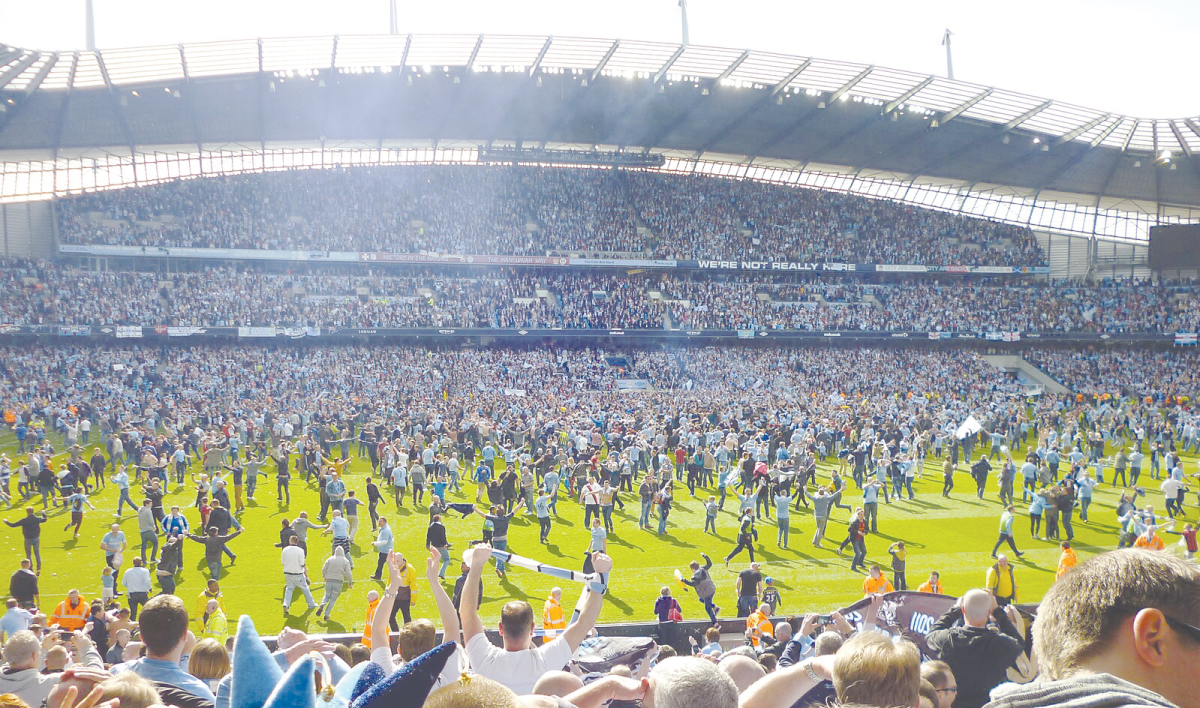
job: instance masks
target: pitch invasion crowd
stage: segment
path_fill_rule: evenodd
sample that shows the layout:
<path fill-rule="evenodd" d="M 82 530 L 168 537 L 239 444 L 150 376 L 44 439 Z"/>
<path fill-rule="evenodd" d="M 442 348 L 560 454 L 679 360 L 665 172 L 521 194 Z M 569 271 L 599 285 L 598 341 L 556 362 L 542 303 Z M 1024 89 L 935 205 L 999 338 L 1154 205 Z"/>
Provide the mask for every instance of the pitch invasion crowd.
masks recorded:
<path fill-rule="evenodd" d="M 35 324 L 370 327 L 457 327 L 605 329 L 722 329 L 1016 332 L 1193 332 L 1200 328 L 1200 300 L 1193 286 L 1108 283 L 1093 287 L 1071 282 L 1046 285 L 996 282 L 981 284 L 867 283 L 846 279 L 683 278 L 654 274 L 626 275 L 496 270 L 466 276 L 425 273 L 410 276 L 354 275 L 279 275 L 211 268 L 199 272 L 170 274 L 85 271 L 46 262 L 10 260 L 0 270 L 0 323 Z"/>
<path fill-rule="evenodd" d="M 450 355 L 417 350 L 295 352 L 225 348 L 190 352 L 166 350 L 160 363 L 139 350 L 75 352 L 56 362 L 49 351 L 5 352 L 10 380 L 2 393 L 20 444 L 17 494 L 70 505 L 77 533 L 88 498 L 109 482 L 126 501 L 131 483 L 145 482 L 140 558 L 116 525 L 102 542 L 112 573 L 98 604 L 74 589 L 50 612 L 26 612 L 38 599 L 40 517 L 32 507 L 21 524 L 28 558 L 13 579 L 14 596 L 0 629 L 8 634 L 0 684 L 25 705 L 73 708 L 81 689 L 110 708 L 162 704 L 250 708 L 237 681 L 258 671 L 237 657 L 258 639 L 244 620 L 233 643 L 218 580 L 229 544 L 242 531 L 234 516 L 269 466 L 281 501 L 290 505 L 289 481 L 316 477 L 323 502 L 315 524 L 302 514 L 281 532 L 285 616 L 295 592 L 328 621 L 342 586 L 355 578 L 346 556 L 360 513 L 339 474 L 350 455 L 368 457 L 388 496 L 366 493 L 379 558 L 373 578 L 386 581 L 386 592 L 371 596 L 363 648 L 341 649 L 289 629 L 279 636 L 280 664 L 296 664 L 307 650 L 323 652 L 337 682 L 353 664 L 370 660 L 385 675 L 435 649 L 434 625 L 409 613 L 417 574 L 393 547 L 386 508 L 430 495 L 429 556 L 424 572 L 441 627 L 461 659 L 437 664 L 428 684 L 453 686 L 464 669 L 511 691 L 516 702 L 483 705 L 544 705 L 519 694 L 560 696 L 544 706 L 600 706 L 613 698 L 645 701 L 652 688 L 669 696 L 671 682 L 595 677 L 590 685 L 561 673 L 596 622 L 613 564 L 604 551 L 615 487 L 642 498 L 641 525 L 665 532 L 674 495 L 712 489 L 741 508 L 738 542 L 725 563 L 749 549 L 751 565 L 737 577 L 737 616 L 747 617 L 745 646 L 722 645 L 718 629 L 683 667 L 667 657 L 688 650 L 673 630 L 670 609 L 679 607 L 665 587 L 659 602 L 659 673 L 674 666 L 707 680 L 706 705 L 784 708 L 831 680 L 823 695 L 870 697 L 838 684 L 853 680 L 857 656 L 897 646 L 872 630 L 882 613 L 872 604 L 858 625 L 839 615 L 769 622 L 779 597 L 754 563 L 755 521 L 777 517 L 779 547 L 788 548 L 787 511 L 802 502 L 816 458 L 840 459 L 843 473 L 811 490 L 818 546 L 852 478 L 865 499 L 850 517 L 845 543 L 853 548 L 852 569 L 865 569 L 866 534 L 878 532 L 878 492 L 910 495 L 913 464 L 930 454 L 946 457 L 948 495 L 961 451 L 981 495 L 994 476 L 1011 504 L 1018 460 L 1024 455 L 1023 503 L 1032 494 L 1031 519 L 1046 517 L 1046 535 L 1056 538 L 1061 520 L 1070 559 L 1071 513 L 1079 495 L 1085 520 L 1093 482 L 1086 471 L 1099 460 L 1102 441 L 1130 448 L 1114 462 L 1114 474 L 1164 474 L 1163 491 L 1183 472 L 1175 450 L 1200 447 L 1200 420 L 1180 405 L 1148 406 L 1134 400 L 1028 403 L 972 356 L 873 350 L 846 352 L 844 365 L 803 349 L 787 354 L 785 371 L 765 379 L 781 353 L 707 350 L 648 364 L 663 383 L 697 375 L 668 397 L 556 401 L 535 397 L 533 406 L 464 403 L 462 393 L 407 402 L 403 357 L 436 371 Z M 533 647 L 534 611 L 520 599 L 505 605 L 501 647 L 487 641 L 476 609 L 489 561 L 502 578 L 508 571 L 506 528 L 513 512 L 532 508 L 547 533 L 560 497 L 579 501 L 594 520 L 579 611 L 567 621 L 558 588 L 547 598 L 542 622 L 553 638 Z M 925 639 L 936 663 L 921 669 L 915 646 L 888 660 L 926 674 L 929 705 L 914 700 L 911 708 L 955 708 L 959 697 L 939 701 L 937 686 L 957 685 L 962 707 L 979 708 L 1023 651 L 1026 623 L 1015 607 L 1016 585 L 1003 555 L 988 574 L 988 589 L 971 590 L 935 624 Z M 467 554 L 452 598 L 443 586 L 451 554 L 439 510 L 448 489 L 457 489 L 471 477 L 489 502 L 490 543 Z M 1200 583 L 1176 558 L 1155 559 L 1138 549 L 1080 565 L 1060 559 L 1059 578 L 1168 577 Z M 520 366 L 515 384 L 555 378 L 597 354 L 495 351 L 499 375 Z M 363 391 L 365 401 L 312 394 L 342 352 L 346 363 L 384 360 L 378 369 L 357 369 L 389 392 Z M 184 538 L 203 543 L 212 579 L 194 608 L 172 594 Z M 195 498 L 208 536 L 189 531 L 186 513 L 162 513 L 162 489 L 194 462 L 203 466 Z M 1154 548 L 1157 516 L 1123 498 L 1120 545 Z M 317 552 L 311 529 L 333 530 L 320 605 L 308 587 L 305 555 Z M 711 619 L 718 616 L 707 555 L 688 579 Z M 63 434 L 72 459 L 47 478 L 46 426 Z M 408 687 L 354 706 L 423 705 L 424 692 Z M 231 396 L 214 377 L 237 388 L 251 374 L 276 386 L 256 395 Z M 875 565 L 862 584 L 868 598 L 893 589 Z M 959 443 L 954 429 L 969 412 L 978 415 L 983 429 Z M 904 588 L 904 549 L 892 544 L 894 583 Z M 312 689 L 302 689 L 278 705 L 315 706 Z M 776 385 L 821 379 L 821 388 L 780 393 Z M 1017 555 L 1009 505 L 999 533 Z M 829 394 L 846 381 L 866 381 L 864 392 Z M 1074 588 L 1069 601 L 1077 612 L 1092 579 Z M 387 643 L 389 625 L 399 631 L 398 660 Z M 196 366 L 184 375 L 158 375 L 186 361 Z M 900 395 L 905 383 L 928 387 L 923 395 Z M 894 708 L 895 698 L 882 695 L 868 704 Z M 878 690 L 896 692 L 894 669 Z M 149 562 L 163 591 L 153 599 Z M 268 670 L 264 696 L 281 680 Z M 124 588 L 130 610 L 112 601 Z M 134 558 L 117 581 L 124 553 Z M 921 588 L 941 592 L 936 576 Z M 12 377 L 40 388 L 22 391 Z M 104 450 L 84 459 L 87 444 Z"/>
<path fill-rule="evenodd" d="M 552 251 L 618 252 L 673 259 L 827 260 L 858 263 L 950 264 L 1027 266 L 1044 264 L 1044 257 L 1028 229 L 851 195 L 716 178 L 590 169 L 414 166 L 300 171 L 190 180 L 137 189 L 118 190 L 58 201 L 57 207 L 63 242 L 138 245 L 522 255 L 544 255 Z"/>
<path fill-rule="evenodd" d="M 426 686 L 460 686 L 465 704 L 597 708 L 612 699 L 685 707 L 671 701 L 671 670 L 693 672 L 688 685 L 704 687 L 704 705 L 785 708 L 831 680 L 825 694 L 884 708 L 897 706 L 896 669 L 920 673 L 919 651 L 870 631 L 880 608 L 872 604 L 860 626 L 840 617 L 769 621 L 779 597 L 754 564 L 755 523 L 776 521 L 778 547 L 787 548 L 789 507 L 813 504 L 816 544 L 843 536 L 827 526 L 835 507 L 852 510 L 842 545 L 852 547 L 851 569 L 866 571 L 866 534 L 878 532 L 878 493 L 910 497 L 916 462 L 930 455 L 945 458 L 949 495 L 956 463 L 968 467 L 980 494 L 996 479 L 1011 505 L 1019 476 L 1035 537 L 1044 516 L 1047 536 L 1072 538 L 1071 516 L 1078 498 L 1085 519 L 1095 472 L 1110 484 L 1141 472 L 1163 486 L 1169 517 L 1181 507 L 1183 469 L 1176 452 L 1200 448 L 1200 418 L 1176 401 L 1024 399 L 1015 383 L 969 352 L 870 349 L 704 350 L 623 356 L 629 367 L 665 390 L 631 395 L 611 392 L 615 370 L 599 351 L 535 350 L 436 351 L 394 347 L 3 350 L 0 396 L 22 452 L 0 462 L 16 496 L 69 506 L 77 534 L 91 496 L 107 485 L 138 511 L 141 557 L 116 526 L 102 542 L 112 574 L 98 605 L 75 590 L 40 616 L 20 608 L 36 601 L 42 518 L 33 506 L 21 522 L 27 558 L 14 578 L 0 683 L 26 705 L 73 708 L 80 691 L 121 701 L 103 708 L 165 704 L 188 708 L 263 708 L 246 698 L 238 676 L 265 675 L 267 697 L 280 675 L 241 661 L 257 638 L 244 622 L 233 645 L 219 585 L 224 553 L 234 560 L 243 494 L 275 494 L 290 507 L 289 484 L 317 481 L 323 502 L 314 523 L 303 513 L 280 531 L 285 616 L 296 595 L 329 620 L 342 586 L 371 571 L 350 566 L 346 553 L 366 504 L 385 593 L 370 595 L 369 630 L 357 655 L 288 629 L 280 637 L 279 663 L 314 675 L 301 656 L 311 650 L 325 654 L 335 683 L 357 662 L 373 661 L 386 676 L 410 661 L 414 672 L 435 648 L 434 625 L 409 612 L 418 574 L 394 547 L 386 511 L 407 500 L 430 507 L 426 582 L 448 641 Z M 722 645 L 719 631 L 690 658 L 666 658 L 689 650 L 672 629 L 670 593 L 657 602 L 660 662 L 646 681 L 604 676 L 586 685 L 561 673 L 597 621 L 613 562 L 604 552 L 616 488 L 641 498 L 640 526 L 665 533 L 675 495 L 695 494 L 698 487 L 740 510 L 737 542 L 725 563 L 748 549 L 751 565 L 737 577 L 737 616 L 746 618 L 746 646 Z M 911 708 L 980 708 L 1023 650 L 1026 624 L 1015 608 L 1016 582 L 1001 555 L 982 590 L 971 590 L 939 619 L 926 638 L 932 656 L 945 663 L 926 667 L 929 705 L 913 699 Z M 567 620 L 560 591 L 547 598 L 542 622 L 554 638 L 533 647 L 534 610 L 521 599 L 505 605 L 501 647 L 487 641 L 477 610 L 485 568 L 500 574 L 533 567 L 505 555 L 511 514 L 532 509 L 546 535 L 561 502 L 583 504 L 593 540 L 583 573 L 561 572 L 586 586 L 576 615 Z M 1100 578 L 1172 578 L 1146 585 L 1191 593 L 1200 580 L 1182 561 L 1136 549 L 1059 567 L 1076 613 Z M 447 492 L 473 482 L 478 503 L 487 498 L 485 544 L 466 555 L 453 596 L 443 587 L 451 550 L 440 515 Z M 1120 546 L 1163 548 L 1155 529 L 1172 527 L 1135 497 L 1121 500 Z M 172 594 L 184 539 L 201 544 L 213 580 L 192 607 Z M 195 502 L 202 522 L 191 531 L 196 509 L 164 511 L 162 490 L 193 464 L 202 466 Z M 357 503 L 339 474 L 350 456 L 367 457 L 381 484 Z M 893 582 L 873 567 L 862 583 L 867 597 L 904 585 L 904 550 L 893 543 Z M 688 578 L 710 619 L 719 616 L 707 555 Z M 425 692 L 406 686 L 353 704 L 360 708 L 424 704 Z M 895 664 L 873 695 L 854 678 L 866 655 Z M 70 459 L 58 472 L 47 468 L 47 429 L 62 433 Z M 302 687 L 269 705 L 315 707 L 315 691 Z M 837 460 L 843 475 L 809 479 L 817 458 Z M 493 682 L 514 697 L 507 703 L 469 693 Z M 997 540 L 1017 550 L 1009 505 Z M 973 413 L 982 429 L 958 443 L 957 426 Z M 322 558 L 320 604 L 304 578 Z M 399 631 L 399 660 L 382 641 L 389 628 Z M 1103 441 L 1130 451 L 1101 462 Z M 332 532 L 328 557 L 316 544 L 320 528 Z M 548 704 L 515 696 L 529 693 L 559 696 Z M 143 484 L 143 507 L 134 505 L 129 486 Z M 105 602 L 124 589 L 129 611 Z M 844 494 L 863 495 L 860 509 L 842 503 Z M 1040 651 L 1061 646 L 1061 626 Z M 467 666 L 476 676 L 469 685 L 456 682 Z M 959 688 L 943 703 L 936 686 Z"/>

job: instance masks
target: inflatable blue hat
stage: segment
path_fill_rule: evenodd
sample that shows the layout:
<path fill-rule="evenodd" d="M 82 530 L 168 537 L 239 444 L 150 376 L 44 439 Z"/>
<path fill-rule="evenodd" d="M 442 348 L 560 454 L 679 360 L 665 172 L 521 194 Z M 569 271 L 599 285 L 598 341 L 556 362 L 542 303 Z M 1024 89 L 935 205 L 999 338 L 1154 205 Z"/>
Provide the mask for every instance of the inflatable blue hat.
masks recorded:
<path fill-rule="evenodd" d="M 230 708 L 262 708 L 273 691 L 283 677 L 283 671 L 260 638 L 249 615 L 242 615 L 239 620 L 235 639 L 230 688 Z"/>
<path fill-rule="evenodd" d="M 356 678 L 352 691 L 349 702 L 354 702 L 364 693 L 372 687 L 386 678 L 386 674 L 382 668 L 377 664 L 373 662 L 365 662 L 359 666 L 365 667 Z"/>
<path fill-rule="evenodd" d="M 449 658 L 455 654 L 456 643 L 447 642 L 421 655 L 366 691 L 351 704 L 351 708 L 420 708 L 435 685 Z"/>
<path fill-rule="evenodd" d="M 315 678 L 316 662 L 312 656 L 305 656 L 290 667 L 268 698 L 263 708 L 315 708 L 317 699 Z"/>

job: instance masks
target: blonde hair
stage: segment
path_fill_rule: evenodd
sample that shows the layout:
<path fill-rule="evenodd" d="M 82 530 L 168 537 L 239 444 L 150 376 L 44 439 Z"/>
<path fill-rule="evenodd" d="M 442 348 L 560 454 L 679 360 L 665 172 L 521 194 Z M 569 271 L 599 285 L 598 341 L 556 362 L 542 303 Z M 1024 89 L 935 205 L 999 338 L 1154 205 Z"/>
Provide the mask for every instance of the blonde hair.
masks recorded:
<path fill-rule="evenodd" d="M 207 638 L 199 641 L 193 649 L 188 665 L 189 671 L 194 677 L 204 680 L 213 680 L 222 678 L 230 672 L 230 657 L 223 644 L 212 638 Z"/>
<path fill-rule="evenodd" d="M 1065 679 L 1083 670 L 1086 659 L 1103 649 L 1121 622 L 1143 608 L 1155 608 L 1179 621 L 1195 625 L 1200 623 L 1200 569 L 1195 564 L 1158 551 L 1123 549 L 1100 554 L 1080 564 L 1053 584 L 1039 607 L 1038 620 L 1033 627 L 1033 648 L 1040 674 L 1051 680 Z"/>
<path fill-rule="evenodd" d="M 839 701 L 876 706 L 906 706 L 915 708 L 919 706 L 920 668 L 920 651 L 912 642 L 902 639 L 895 641 L 879 632 L 860 633 L 849 639 L 835 655 L 833 675 Z"/>
<path fill-rule="evenodd" d="M 436 627 L 430 620 L 422 618 L 406 623 L 401 629 L 398 635 L 398 650 L 401 657 L 407 661 L 413 660 L 437 646 L 436 637 Z"/>
<path fill-rule="evenodd" d="M 119 705 L 123 708 L 148 708 L 155 705 L 161 705 L 162 701 L 157 691 L 151 683 L 139 675 L 131 671 L 126 671 L 103 681 L 100 685 L 103 690 L 102 700 L 107 701 L 114 698 L 119 698 Z"/>
<path fill-rule="evenodd" d="M 477 675 L 471 675 L 469 682 L 456 682 L 431 693 L 425 700 L 423 708 L 521 708 L 522 704 L 514 692 L 496 681 Z"/>

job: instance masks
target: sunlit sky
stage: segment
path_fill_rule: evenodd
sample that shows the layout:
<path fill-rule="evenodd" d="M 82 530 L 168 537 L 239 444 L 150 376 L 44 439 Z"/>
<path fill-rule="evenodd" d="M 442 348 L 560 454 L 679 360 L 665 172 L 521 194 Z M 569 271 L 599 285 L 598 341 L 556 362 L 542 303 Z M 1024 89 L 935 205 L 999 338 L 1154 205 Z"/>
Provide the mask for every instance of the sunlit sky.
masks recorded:
<path fill-rule="evenodd" d="M 1195 77 L 1195 45 L 1200 33 L 1200 0 L 1010 0 L 1000 3 L 975 0 L 907 2 L 871 0 L 689 0 L 690 42 L 835 59 L 944 75 L 947 61 L 941 40 L 944 29 L 951 28 L 955 78 L 1138 117 L 1170 118 L 1200 115 L 1200 84 Z M 97 47 L 103 48 L 258 37 L 387 33 L 389 0 L 344 0 L 340 2 L 294 0 L 95 0 Z M 678 0 L 423 0 L 398 0 L 401 33 L 545 34 L 679 42 L 681 33 Z M 0 0 L 0 43 L 47 50 L 79 49 L 85 47 L 84 0 Z"/>

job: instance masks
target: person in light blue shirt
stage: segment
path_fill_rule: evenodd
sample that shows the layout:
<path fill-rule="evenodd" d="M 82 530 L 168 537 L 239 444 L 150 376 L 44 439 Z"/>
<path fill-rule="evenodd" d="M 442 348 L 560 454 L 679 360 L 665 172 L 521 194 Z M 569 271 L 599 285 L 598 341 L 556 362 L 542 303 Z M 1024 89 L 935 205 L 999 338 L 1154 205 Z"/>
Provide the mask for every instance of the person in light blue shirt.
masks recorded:
<path fill-rule="evenodd" d="M 118 467 L 117 473 L 109 479 L 110 481 L 118 486 L 119 491 L 118 508 L 116 514 L 120 515 L 124 505 L 127 503 L 136 514 L 138 507 L 131 498 L 129 490 L 130 486 L 129 476 L 125 467 Z"/>
<path fill-rule="evenodd" d="M 385 517 L 380 517 L 379 522 L 379 526 L 376 539 L 373 543 L 374 548 L 378 554 L 378 561 L 376 571 L 372 579 L 377 580 L 382 580 L 382 572 L 388 561 L 388 556 L 393 548 L 393 532 Z"/>
<path fill-rule="evenodd" d="M 17 599 L 8 599 L 5 615 L 0 616 L 0 642 L 5 640 L 17 631 L 28 629 L 35 615 L 24 608 L 19 607 Z"/>
<path fill-rule="evenodd" d="M 793 500 L 793 496 L 786 494 L 783 488 L 779 487 L 776 491 L 774 498 L 776 508 L 778 532 L 777 537 L 777 544 L 780 548 L 787 549 L 788 547 L 790 528 L 790 504 Z"/>
<path fill-rule="evenodd" d="M 139 624 L 143 629 L 141 637 L 147 652 L 145 657 L 113 666 L 110 671 L 114 676 L 126 672 L 132 672 L 150 681 L 172 686 L 211 703 L 215 701 L 215 696 L 206 683 L 188 673 L 186 668 L 189 660 L 188 613 L 183 601 L 174 595 L 159 595 L 148 602 L 141 615 Z M 153 631 L 146 631 L 151 627 L 158 628 Z"/>
<path fill-rule="evenodd" d="M 1032 462 L 1027 460 L 1022 466 L 1021 471 L 1023 479 L 1023 502 L 1028 501 L 1029 495 L 1037 496 L 1036 486 L 1038 469 L 1036 465 Z"/>
<path fill-rule="evenodd" d="M 1093 490 L 1097 483 L 1094 479 L 1090 478 L 1089 474 L 1086 469 L 1082 469 L 1078 474 L 1075 482 L 1081 507 L 1080 519 L 1086 523 L 1088 520 L 1088 510 L 1093 497 Z"/>
<path fill-rule="evenodd" d="M 557 517 L 557 504 L 560 482 L 560 475 L 556 470 L 552 469 L 545 474 L 543 480 L 546 492 L 549 496 L 548 507 Z"/>
<path fill-rule="evenodd" d="M 1029 512 L 1031 523 L 1031 536 L 1038 540 L 1041 526 L 1042 516 L 1046 503 L 1045 498 L 1040 494 L 1034 492 L 1029 508 Z"/>
<path fill-rule="evenodd" d="M 105 553 L 106 566 L 114 567 L 114 555 L 117 553 L 123 553 L 127 546 L 127 540 L 125 535 L 117 524 L 112 524 L 109 532 L 102 537 L 101 546 Z"/>
<path fill-rule="evenodd" d="M 551 529 L 550 512 L 550 508 L 552 499 L 547 490 L 544 489 L 534 502 L 535 513 L 539 523 L 539 534 L 541 543 L 546 543 Z"/>
<path fill-rule="evenodd" d="M 343 501 L 346 493 L 346 485 L 339 475 L 335 472 L 326 484 L 326 495 L 328 496 L 331 508 L 338 511 L 342 510 Z"/>

